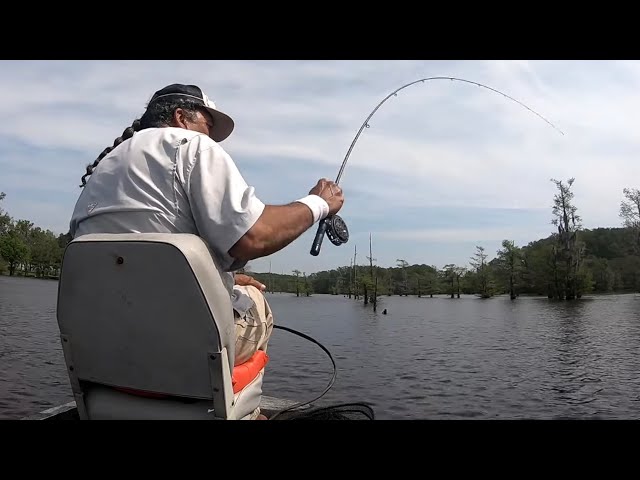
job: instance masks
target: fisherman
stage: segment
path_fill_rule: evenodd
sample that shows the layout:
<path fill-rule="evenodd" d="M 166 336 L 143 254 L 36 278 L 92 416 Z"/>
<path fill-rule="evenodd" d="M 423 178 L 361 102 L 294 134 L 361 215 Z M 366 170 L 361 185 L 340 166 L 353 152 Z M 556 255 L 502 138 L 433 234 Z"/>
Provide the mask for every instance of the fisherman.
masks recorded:
<path fill-rule="evenodd" d="M 232 301 L 236 330 L 235 366 L 251 361 L 259 350 L 265 353 L 273 327 L 273 313 L 263 294 L 266 286 L 247 275 L 238 273 L 250 260 L 270 255 L 281 250 L 326 216 L 335 214 L 343 207 L 344 199 L 341 187 L 331 180 L 321 178 L 307 195 L 285 205 L 266 205 L 257 196 L 254 187 L 248 185 L 233 160 L 220 144 L 233 132 L 236 123 L 218 108 L 197 85 L 173 84 L 156 91 L 147 104 L 145 112 L 90 164 L 81 179 L 83 189 L 77 201 L 70 223 L 70 233 L 74 238 L 85 234 L 108 233 L 187 233 L 199 235 L 207 244 L 219 267 Z M 251 419 L 267 419 L 258 409 L 251 415 Z"/>

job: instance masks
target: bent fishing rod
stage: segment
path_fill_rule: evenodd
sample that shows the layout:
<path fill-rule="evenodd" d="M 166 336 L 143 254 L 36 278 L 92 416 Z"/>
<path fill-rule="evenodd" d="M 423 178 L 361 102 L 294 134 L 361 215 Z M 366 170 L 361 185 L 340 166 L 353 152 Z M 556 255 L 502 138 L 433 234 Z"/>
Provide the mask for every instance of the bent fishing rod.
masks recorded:
<path fill-rule="evenodd" d="M 520 101 L 496 89 L 478 82 L 455 77 L 443 76 L 435 76 L 416 80 L 406 84 L 398 88 L 385 97 L 373 110 L 364 121 L 352 142 L 346 154 L 336 179 L 334 183 L 339 184 L 340 180 L 349 157 L 358 139 L 365 128 L 370 128 L 369 121 L 379 108 L 390 98 L 397 95 L 398 92 L 408 87 L 416 84 L 434 80 L 445 80 L 456 81 L 475 85 L 484 88 L 500 95 L 518 104 L 531 112 L 540 118 L 564 136 L 565 133 L 544 117 Z M 310 251 L 311 255 L 315 256 L 319 255 L 322 242 L 325 234 L 333 244 L 337 246 L 347 243 L 349 236 L 348 229 L 343 219 L 337 215 L 329 215 L 319 223 L 313 243 Z"/>

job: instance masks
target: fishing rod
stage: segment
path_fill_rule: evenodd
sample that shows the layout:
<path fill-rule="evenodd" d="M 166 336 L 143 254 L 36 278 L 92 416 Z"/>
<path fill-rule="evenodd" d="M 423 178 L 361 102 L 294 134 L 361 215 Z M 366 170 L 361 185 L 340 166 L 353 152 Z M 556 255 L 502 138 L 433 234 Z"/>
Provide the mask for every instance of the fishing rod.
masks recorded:
<path fill-rule="evenodd" d="M 397 95 L 398 92 L 412 85 L 433 80 L 445 80 L 456 81 L 475 85 L 489 90 L 517 103 L 540 118 L 564 136 L 565 133 L 544 117 L 520 101 L 496 89 L 481 83 L 461 78 L 446 76 L 436 76 L 434 77 L 422 78 L 406 84 L 398 88 L 385 97 L 373 110 L 364 121 L 352 142 L 347 152 L 335 181 L 336 185 L 339 183 L 348 159 L 355 145 L 363 130 L 370 127 L 369 121 L 379 108 L 390 98 Z M 333 244 L 338 246 L 348 242 L 349 236 L 348 229 L 343 219 L 337 215 L 329 215 L 319 223 L 313 243 L 310 251 L 311 255 L 316 256 L 320 253 L 320 249 L 325 233 Z"/>

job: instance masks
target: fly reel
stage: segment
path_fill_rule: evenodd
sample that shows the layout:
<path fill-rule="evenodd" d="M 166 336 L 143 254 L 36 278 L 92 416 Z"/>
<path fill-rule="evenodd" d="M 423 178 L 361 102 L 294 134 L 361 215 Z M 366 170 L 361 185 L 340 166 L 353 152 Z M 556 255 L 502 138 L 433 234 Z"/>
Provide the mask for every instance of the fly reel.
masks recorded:
<path fill-rule="evenodd" d="M 326 233 L 328 238 L 334 245 L 338 246 L 348 242 L 349 236 L 348 229 L 345 222 L 341 217 L 337 215 L 332 216 L 327 218 L 328 225 Z"/>
<path fill-rule="evenodd" d="M 349 233 L 345 222 L 339 215 L 331 215 L 319 222 L 318 227 L 310 253 L 314 256 L 318 256 L 325 233 L 332 243 L 337 246 L 341 245 L 347 242 L 349 238 Z"/>

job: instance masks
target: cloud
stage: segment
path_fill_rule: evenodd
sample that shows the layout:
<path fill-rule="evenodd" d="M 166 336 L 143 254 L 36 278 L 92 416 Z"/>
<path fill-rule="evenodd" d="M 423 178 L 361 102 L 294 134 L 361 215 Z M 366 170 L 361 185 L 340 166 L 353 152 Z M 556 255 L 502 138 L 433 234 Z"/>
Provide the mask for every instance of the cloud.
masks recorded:
<path fill-rule="evenodd" d="M 529 228 L 514 228 L 506 226 L 499 228 L 458 228 L 411 230 L 401 230 L 380 232 L 378 236 L 384 239 L 416 241 L 451 242 L 472 242 L 480 244 L 484 242 L 501 242 L 505 239 L 518 239 L 521 247 L 523 241 L 527 241 L 537 230 Z M 537 233 L 541 236 L 547 236 L 549 233 L 549 229 L 538 228 Z"/>
<path fill-rule="evenodd" d="M 575 178 L 575 201 L 586 227 L 620 226 L 618 211 L 624 187 L 636 188 L 640 170 L 636 157 L 640 144 L 634 120 L 640 108 L 640 61 L 336 61 L 3 61 L 0 77 L 0 114 L 7 120 L 0 125 L 0 190 L 8 193 L 3 206 L 15 217 L 26 218 L 61 233 L 66 232 L 84 168 L 140 114 L 154 91 L 172 82 L 197 83 L 237 124 L 235 133 L 223 144 L 260 196 L 268 202 L 285 203 L 305 195 L 321 176 L 334 179 L 361 125 L 376 106 L 395 89 L 417 79 L 436 76 L 459 77 L 487 85 L 517 99 L 564 131 L 564 137 L 532 112 L 494 92 L 468 83 L 436 80 L 409 86 L 380 106 L 354 145 L 341 181 L 347 199 L 341 214 L 352 231 L 350 243 L 337 248 L 327 242 L 318 258 L 308 253 L 315 228 L 269 259 L 254 260 L 255 267 L 268 268 L 268 260 L 286 270 L 316 271 L 348 264 L 355 245 L 364 250 L 373 231 L 379 262 L 395 263 L 398 246 L 418 263 L 467 262 L 476 241 L 499 242 L 500 237 L 532 241 L 548 232 L 555 186 L 549 180 Z"/>

